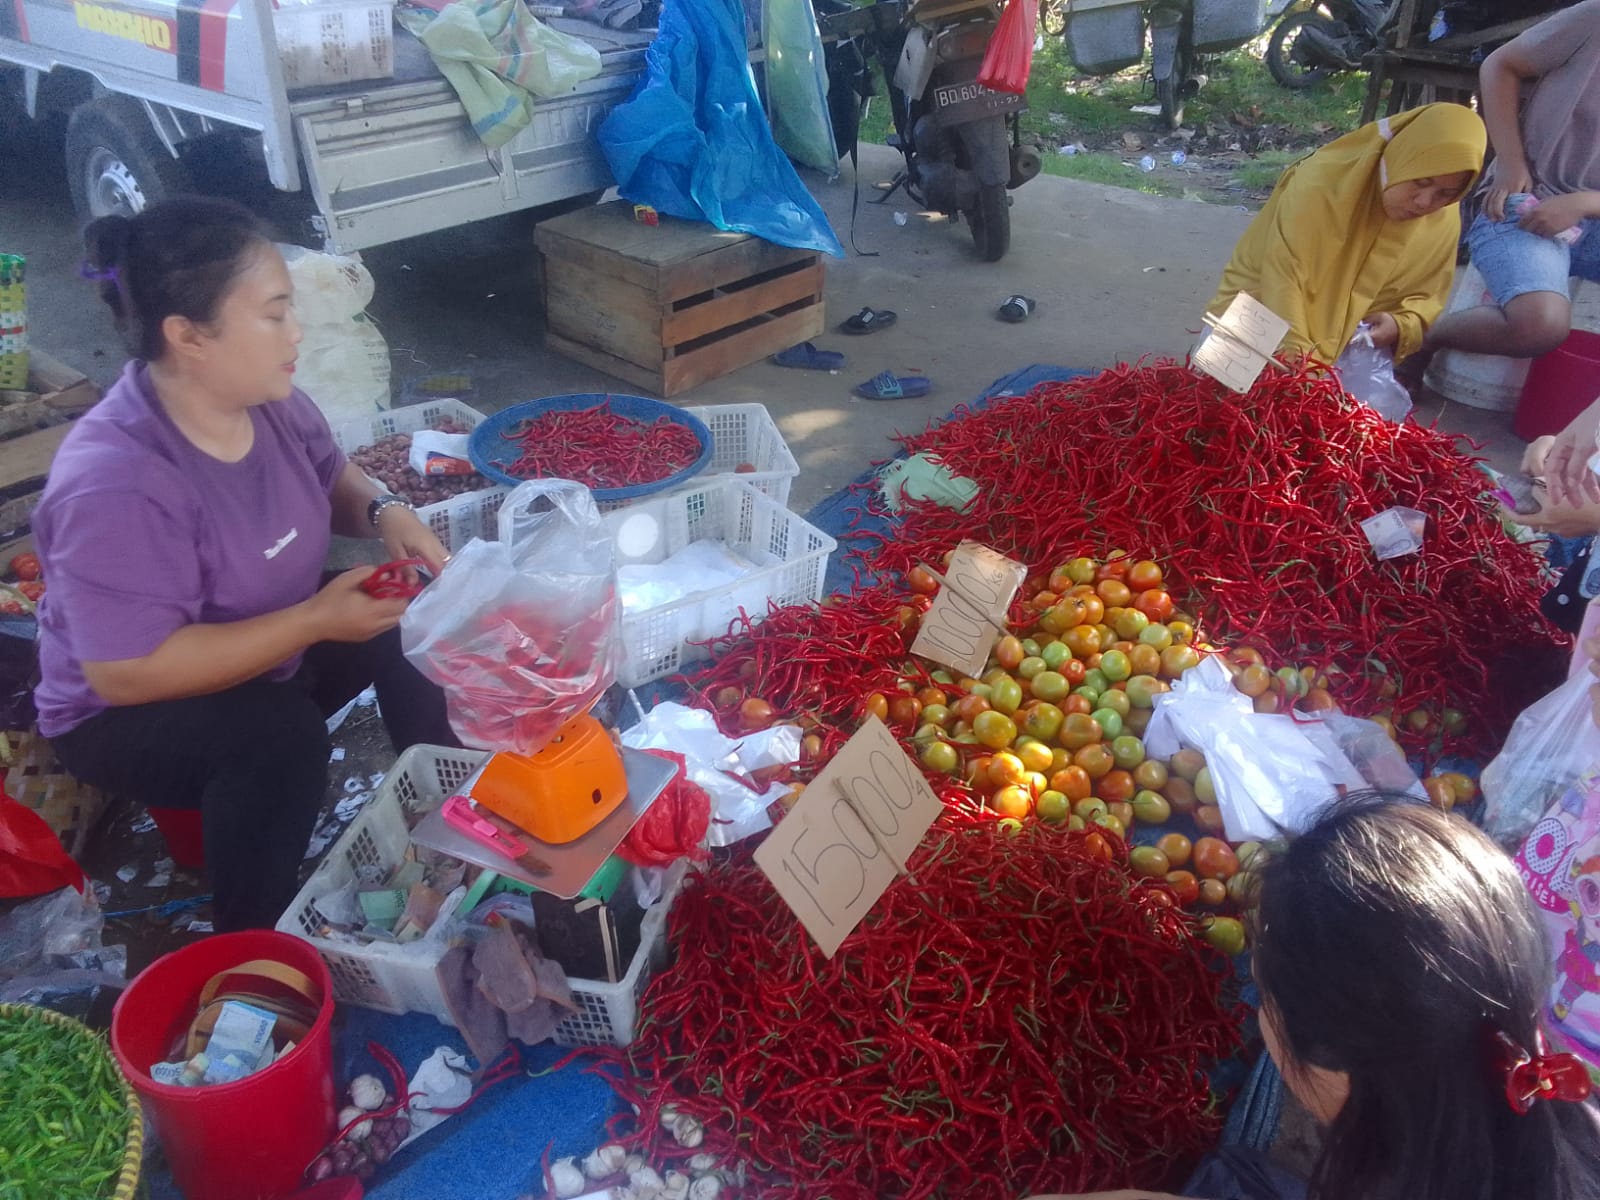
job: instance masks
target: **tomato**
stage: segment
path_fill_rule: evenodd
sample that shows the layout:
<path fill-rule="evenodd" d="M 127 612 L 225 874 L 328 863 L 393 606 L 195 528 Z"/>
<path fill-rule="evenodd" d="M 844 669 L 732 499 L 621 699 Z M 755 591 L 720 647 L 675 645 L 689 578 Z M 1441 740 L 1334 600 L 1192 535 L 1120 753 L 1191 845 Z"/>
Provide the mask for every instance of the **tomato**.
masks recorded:
<path fill-rule="evenodd" d="M 36 554 L 30 553 L 22 553 L 13 557 L 8 564 L 8 572 L 19 581 L 28 582 L 36 581 L 41 578 L 42 570 L 40 561 Z"/>
<path fill-rule="evenodd" d="M 914 594 L 931 595 L 938 591 L 939 585 L 938 581 L 930 571 L 921 566 L 915 566 L 907 573 L 906 580 L 907 585 Z"/>
<path fill-rule="evenodd" d="M 1397 739 L 1397 730 L 1393 721 L 1389 716 L 1382 714 L 1377 714 L 1368 719 L 1371 720 L 1386 732 L 1391 739 Z"/>
<path fill-rule="evenodd" d="M 1465 730 L 1467 722 L 1466 715 L 1458 709 L 1446 708 L 1441 712 L 1441 725 L 1444 733 L 1452 736 L 1461 734 Z"/>
<path fill-rule="evenodd" d="M 1249 663 L 1234 678 L 1234 684 L 1238 691 L 1249 697 L 1254 698 L 1267 693 L 1271 685 L 1272 674 L 1262 663 Z"/>
<path fill-rule="evenodd" d="M 1087 665 L 1083 660 L 1076 658 L 1070 658 L 1061 664 L 1059 672 L 1067 681 L 1070 687 L 1076 688 L 1082 684 L 1087 676 Z"/>
<path fill-rule="evenodd" d="M 996 787 L 1022 785 L 1028 770 L 1019 755 L 1003 751 L 993 754 L 988 761 L 987 773 L 989 782 Z"/>
<path fill-rule="evenodd" d="M 1169 802 L 1157 792 L 1147 789 L 1138 789 L 1131 800 L 1133 814 L 1140 823 L 1150 825 L 1161 825 L 1171 818 L 1171 808 Z"/>
<path fill-rule="evenodd" d="M 1337 704 L 1329 691 L 1322 687 L 1312 687 L 1302 701 L 1300 707 L 1309 712 L 1329 711 L 1336 708 Z"/>
<path fill-rule="evenodd" d="M 1162 835 L 1155 843 L 1167 856 L 1174 867 L 1184 867 L 1190 862 L 1193 848 L 1191 840 L 1181 833 L 1171 832 Z"/>
<path fill-rule="evenodd" d="M 1073 759 L 1074 763 L 1084 769 L 1093 779 L 1102 779 L 1115 767 L 1115 761 L 1110 751 L 1103 744 L 1093 743 L 1075 750 Z"/>
<path fill-rule="evenodd" d="M 1227 902 L 1227 895 L 1226 886 L 1221 880 L 1207 879 L 1202 879 L 1198 886 L 1200 904 L 1207 907 L 1220 907 Z"/>
<path fill-rule="evenodd" d="M 1048 789 L 1048 780 L 1044 774 L 1036 771 L 1029 771 L 1022 784 L 1029 790 L 1031 796 L 1035 797 Z"/>
<path fill-rule="evenodd" d="M 1285 709 L 1285 698 L 1274 692 L 1270 691 L 1254 698 L 1252 702 L 1253 711 L 1263 714 L 1277 714 Z"/>
<path fill-rule="evenodd" d="M 802 740 L 801 751 L 803 763 L 813 763 L 819 758 L 823 747 L 823 742 L 820 735 L 813 733 L 807 733 Z"/>
<path fill-rule="evenodd" d="M 1133 648 L 1129 654 L 1133 674 L 1137 676 L 1156 676 L 1162 672 L 1164 653 L 1149 645 L 1141 643 Z M 1195 653 L 1187 647 L 1179 647 L 1178 649 Z"/>
<path fill-rule="evenodd" d="M 1090 715 L 1095 711 L 1094 702 L 1087 696 L 1074 694 L 1064 698 L 1061 706 L 1066 713 L 1078 713 Z"/>
<path fill-rule="evenodd" d="M 1179 619 L 1173 619 L 1166 622 L 1166 626 L 1175 642 L 1181 644 L 1189 644 L 1193 642 L 1196 635 L 1193 622 Z"/>
<path fill-rule="evenodd" d="M 1145 755 L 1144 745 L 1138 737 L 1131 735 L 1121 735 L 1114 738 L 1111 743 L 1111 749 L 1118 766 L 1129 771 L 1144 761 Z"/>
<path fill-rule="evenodd" d="M 1084 659 L 1091 655 L 1100 651 L 1100 638 L 1096 627 L 1091 625 L 1080 625 L 1066 630 L 1061 639 L 1077 659 Z"/>
<path fill-rule="evenodd" d="M 1108 801 L 1107 806 L 1108 812 L 1120 822 L 1125 829 L 1132 830 L 1135 819 L 1131 803 L 1127 801 Z"/>
<path fill-rule="evenodd" d="M 889 699 L 881 693 L 873 693 L 866 698 L 863 705 L 864 715 L 874 716 L 880 720 L 887 721 L 889 713 Z M 964 715 L 959 713 L 959 704 L 958 707 L 958 715 Z"/>
<path fill-rule="evenodd" d="M 1213 917 L 1207 919 L 1202 928 L 1202 933 L 1206 941 L 1215 948 L 1230 957 L 1234 957 L 1243 953 L 1246 946 L 1245 930 L 1243 924 L 1235 918 L 1225 917 Z"/>
<path fill-rule="evenodd" d="M 1415 734 L 1430 735 L 1435 730 L 1435 720 L 1432 714 L 1423 709 L 1417 709 L 1406 713 L 1402 719 L 1403 726 Z"/>
<path fill-rule="evenodd" d="M 1066 714 L 1057 738 L 1063 747 L 1075 751 L 1101 741 L 1104 735 L 1103 728 L 1093 717 L 1078 713 Z"/>
<path fill-rule="evenodd" d="M 960 768 L 960 756 L 954 746 L 944 740 L 931 740 L 924 745 L 919 756 L 921 763 L 932 770 L 947 774 L 955 774 Z"/>
<path fill-rule="evenodd" d="M 1199 897 L 1199 882 L 1191 871 L 1178 869 L 1169 871 L 1165 877 L 1166 882 L 1172 889 L 1180 904 L 1186 906 L 1195 904 Z"/>
<path fill-rule="evenodd" d="M 1228 656 L 1233 663 L 1242 667 L 1250 665 L 1264 665 L 1264 659 L 1260 651 L 1252 647 L 1245 646 L 1232 649 L 1228 652 Z"/>
<path fill-rule="evenodd" d="M 1002 713 L 990 710 L 978 714 L 973 723 L 973 731 L 979 743 L 994 750 L 1002 750 L 1011 745 L 1017 735 L 1017 727 L 1010 717 Z"/>
<path fill-rule="evenodd" d="M 1162 568 L 1155 562 L 1148 559 L 1135 563 L 1128 569 L 1127 583 L 1136 593 L 1159 587 L 1163 578 Z"/>
<path fill-rule="evenodd" d="M 1119 552 L 1113 552 L 1106 561 L 1097 567 L 1095 575 L 1095 582 L 1125 579 L 1132 564 L 1128 560 L 1125 555 Z"/>
<path fill-rule="evenodd" d="M 1099 635 L 1099 650 L 1104 651 L 1114 648 L 1117 638 L 1115 631 L 1108 625 L 1100 624 L 1096 626 L 1096 630 Z"/>
<path fill-rule="evenodd" d="M 1131 709 L 1124 717 L 1124 731 L 1137 736 L 1143 737 L 1154 714 L 1151 709 Z"/>
<path fill-rule="evenodd" d="M 991 756 L 979 755 L 969 760 L 966 771 L 966 780 L 969 786 L 978 791 L 985 792 L 992 790 L 988 770 L 992 760 Z"/>
<path fill-rule="evenodd" d="M 1259 896 L 1259 880 L 1254 872 L 1241 870 L 1226 882 L 1228 898 L 1240 909 L 1250 909 L 1256 906 Z"/>
<path fill-rule="evenodd" d="M 1158 588 L 1140 592 L 1132 599 L 1133 608 L 1147 617 L 1151 622 L 1164 623 L 1173 617 L 1175 607 L 1171 597 L 1166 591 Z"/>
<path fill-rule="evenodd" d="M 1067 695 L 1070 689 L 1070 685 L 1065 677 L 1059 673 L 1051 671 L 1041 671 L 1034 676 L 1030 682 L 1033 695 L 1043 701 L 1054 702 L 1059 701 Z"/>
<path fill-rule="evenodd" d="M 1456 799 L 1458 805 L 1470 804 L 1476 800 L 1478 795 L 1478 785 L 1476 781 L 1464 774 L 1457 772 L 1442 772 L 1439 777 L 1449 782 Z"/>
<path fill-rule="evenodd" d="M 1070 800 L 1076 802 L 1090 797 L 1092 790 L 1092 781 L 1086 771 L 1075 765 L 1067 765 L 1056 770 L 1051 776 L 1049 782 L 1051 788 L 1061 792 Z"/>
<path fill-rule="evenodd" d="M 888 703 L 889 719 L 891 724 L 903 728 L 911 728 L 917 724 L 921 716 L 922 706 L 915 696 L 900 694 L 891 698 Z"/>
<path fill-rule="evenodd" d="M 1451 811 L 1457 802 L 1454 790 L 1449 780 L 1441 776 L 1432 776 L 1424 780 L 1424 787 L 1430 803 L 1435 807 L 1447 812 Z"/>
<path fill-rule="evenodd" d="M 1071 560 L 1064 565 L 1062 570 L 1074 584 L 1089 584 L 1094 582 L 1098 564 L 1091 558 L 1081 556 Z"/>
<path fill-rule="evenodd" d="M 1072 653 L 1065 643 L 1058 640 L 1046 644 L 1040 649 L 1039 654 L 1044 665 L 1042 669 L 1060 671 L 1063 665 L 1072 658 Z"/>
<path fill-rule="evenodd" d="M 1112 578 L 1107 578 L 1096 585 L 1097 594 L 1108 608 L 1115 607 L 1127 607 L 1132 599 L 1132 594 L 1129 588 L 1119 580 Z"/>
<path fill-rule="evenodd" d="M 1131 848 L 1129 854 L 1129 867 L 1135 875 L 1142 878 L 1165 878 L 1171 868 L 1165 855 L 1156 846 L 1141 846 Z"/>
<path fill-rule="evenodd" d="M 1177 776 L 1171 776 L 1163 792 L 1175 812 L 1186 815 L 1196 811 L 1198 803 L 1191 782 Z"/>
<path fill-rule="evenodd" d="M 949 727 L 954 718 L 954 714 L 948 706 L 943 704 L 932 704 L 923 709 L 922 718 L 924 722 L 931 723 L 943 728 Z"/>
<path fill-rule="evenodd" d="M 1159 652 L 1174 644 L 1172 633 L 1167 626 L 1160 624 L 1148 624 L 1139 632 L 1139 641 L 1143 644 L 1151 647 Z"/>
<path fill-rule="evenodd" d="M 1023 719 L 1022 727 L 1025 733 L 1042 741 L 1049 741 L 1056 738 L 1064 722 L 1065 714 L 1062 708 L 1047 702 L 1037 702 L 1029 709 Z"/>
<path fill-rule="evenodd" d="M 1108 807 L 1105 801 L 1096 796 L 1091 796 L 1076 801 L 1073 808 L 1074 814 L 1086 821 L 1090 821 L 1099 816 L 1108 812 Z"/>
<path fill-rule="evenodd" d="M 13 599 L 0 600 L 0 614 L 15 616 L 20 616 L 25 615 L 25 609 L 20 601 Z"/>
<path fill-rule="evenodd" d="M 1033 807 L 1032 797 L 1025 788 L 1013 785 L 1002 788 L 996 791 L 990 801 L 990 806 L 1003 817 L 1021 819 L 1030 815 Z"/>
<path fill-rule="evenodd" d="M 1015 752 L 1029 772 L 1047 773 L 1051 770 L 1053 759 L 1052 748 L 1040 741 L 1032 741 L 1019 747 Z"/>
<path fill-rule="evenodd" d="M 1106 605 L 1099 595 L 1092 592 L 1079 598 L 1083 606 L 1084 618 L 1084 623 L 1097 626 L 1103 623 L 1106 619 Z"/>
<path fill-rule="evenodd" d="M 1214 805 L 1198 804 L 1191 816 L 1197 827 L 1205 834 L 1219 836 L 1225 832 L 1225 823 L 1220 808 Z"/>
<path fill-rule="evenodd" d="M 1092 819 L 1091 823 L 1099 828 L 1113 833 L 1120 839 L 1125 840 L 1127 831 L 1125 826 L 1113 813 L 1107 812 Z"/>
<path fill-rule="evenodd" d="M 1127 692 L 1133 708 L 1152 709 L 1155 695 L 1169 690 L 1169 686 L 1165 682 L 1148 675 L 1137 675 L 1127 681 Z"/>
<path fill-rule="evenodd" d="M 1225 841 L 1215 837 L 1202 837 L 1193 845 L 1193 859 L 1195 872 L 1202 878 L 1226 881 L 1239 871 L 1238 857 Z"/>
<path fill-rule="evenodd" d="M 1026 656 L 1018 664 L 1016 670 L 1017 675 L 1023 679 L 1030 681 L 1047 668 L 1047 661 L 1041 656 Z"/>
<path fill-rule="evenodd" d="M 1120 769 L 1113 769 L 1104 774 L 1098 781 L 1095 787 L 1095 794 L 1109 805 L 1128 802 L 1136 790 L 1130 772 Z"/>
<path fill-rule="evenodd" d="M 1117 739 L 1122 735 L 1123 727 L 1123 718 L 1121 714 L 1107 706 L 1092 711 L 1090 715 L 1101 726 L 1104 738 Z M 1105 695 L 1119 694 L 1112 692 Z"/>
<path fill-rule="evenodd" d="M 956 717 L 960 720 L 971 722 L 983 713 L 991 709 L 990 701 L 985 697 L 974 694 L 969 694 L 958 699 L 951 707 Z"/>
<path fill-rule="evenodd" d="M 1083 835 L 1083 848 L 1088 857 L 1100 859 L 1105 862 L 1111 862 L 1114 858 L 1114 852 L 1110 843 L 1100 832 L 1092 830 Z"/>
<path fill-rule="evenodd" d="M 774 723 L 776 716 L 773 706 L 762 698 L 748 698 L 740 704 L 738 711 L 740 725 L 747 732 L 755 732 L 767 729 Z"/>
<path fill-rule="evenodd" d="M 1169 909 L 1176 907 L 1177 902 L 1169 889 L 1153 888 L 1143 888 L 1141 894 L 1145 897 L 1148 904 L 1158 907 Z"/>
<path fill-rule="evenodd" d="M 1015 713 L 1022 703 L 1023 695 L 1020 684 L 1015 680 L 1008 677 L 998 681 L 992 685 L 991 704 L 995 710 L 1008 714 Z"/>
<path fill-rule="evenodd" d="M 1111 622 L 1112 626 L 1121 638 L 1129 640 L 1139 638 L 1144 631 L 1152 626 L 1150 618 L 1135 608 L 1127 608 L 1119 611 Z"/>
<path fill-rule="evenodd" d="M 1168 784 L 1169 772 L 1166 765 L 1157 760 L 1148 759 L 1138 764 L 1134 771 L 1135 781 L 1141 789 L 1160 791 Z"/>
<path fill-rule="evenodd" d="M 1202 805 L 1216 805 L 1216 795 L 1209 768 L 1202 768 L 1193 780 L 1197 798 Z"/>
<path fill-rule="evenodd" d="M 1040 820 L 1053 824 L 1060 824 L 1065 822 L 1070 814 L 1070 806 L 1067 797 L 1059 791 L 1047 789 L 1041 792 L 1035 802 L 1035 811 Z"/>
<path fill-rule="evenodd" d="M 1174 645 L 1160 653 L 1160 674 L 1167 679 L 1177 679 L 1186 672 L 1198 666 L 1200 661 L 1200 654 L 1190 645 Z"/>
<path fill-rule="evenodd" d="M 1132 663 L 1128 654 L 1120 650 L 1113 649 L 1102 654 L 1098 669 L 1108 681 L 1115 682 L 1127 680 L 1133 673 Z"/>

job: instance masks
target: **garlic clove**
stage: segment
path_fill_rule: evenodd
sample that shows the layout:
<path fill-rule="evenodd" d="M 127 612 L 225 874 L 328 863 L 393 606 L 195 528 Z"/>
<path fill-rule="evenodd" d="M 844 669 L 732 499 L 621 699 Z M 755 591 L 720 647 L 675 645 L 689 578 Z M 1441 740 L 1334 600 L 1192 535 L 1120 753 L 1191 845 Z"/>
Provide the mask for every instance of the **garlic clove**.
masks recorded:
<path fill-rule="evenodd" d="M 348 1088 L 351 1105 L 366 1111 L 377 1111 L 387 1105 L 388 1097 L 384 1084 L 376 1077 L 370 1074 L 363 1074 L 353 1078 Z"/>
<path fill-rule="evenodd" d="M 707 1153 L 699 1153 L 690 1158 L 687 1164 L 691 1171 L 698 1174 L 716 1170 L 718 1165 L 718 1161 L 715 1155 Z"/>
<path fill-rule="evenodd" d="M 360 1121 L 345 1135 L 347 1140 L 354 1142 L 364 1141 L 372 1132 L 373 1124 L 372 1119 L 365 1119 L 368 1110 L 351 1104 L 341 1110 L 337 1119 L 337 1129 L 343 1129 L 352 1122 Z"/>
<path fill-rule="evenodd" d="M 722 1180 L 717 1176 L 713 1174 L 696 1179 L 690 1186 L 688 1193 L 688 1200 L 719 1200 L 720 1194 L 723 1189 Z"/>
<path fill-rule="evenodd" d="M 702 1144 L 704 1137 L 704 1128 L 700 1120 L 685 1114 L 678 1117 L 670 1128 L 671 1134 L 680 1146 L 692 1149 Z"/>
<path fill-rule="evenodd" d="M 550 1168 L 553 1191 L 558 1200 L 569 1200 L 582 1194 L 588 1189 L 588 1183 L 583 1172 L 575 1164 L 573 1158 L 569 1157 L 554 1162 Z"/>
<path fill-rule="evenodd" d="M 644 1157 L 639 1154 L 635 1153 L 627 1156 L 624 1165 L 624 1170 L 630 1177 L 634 1173 L 647 1165 Z"/>

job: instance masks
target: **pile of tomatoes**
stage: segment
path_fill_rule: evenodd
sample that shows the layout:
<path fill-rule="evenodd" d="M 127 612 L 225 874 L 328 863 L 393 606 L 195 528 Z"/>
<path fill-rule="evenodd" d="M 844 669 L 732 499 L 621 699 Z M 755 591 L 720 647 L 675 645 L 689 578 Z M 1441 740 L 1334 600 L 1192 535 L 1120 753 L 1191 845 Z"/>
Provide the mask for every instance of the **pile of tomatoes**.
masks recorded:
<path fill-rule="evenodd" d="M 33 607 L 46 591 L 40 561 L 35 553 L 27 552 L 14 556 L 7 565 L 7 579 L 0 593 L 0 615 L 25 615 L 32 612 Z"/>

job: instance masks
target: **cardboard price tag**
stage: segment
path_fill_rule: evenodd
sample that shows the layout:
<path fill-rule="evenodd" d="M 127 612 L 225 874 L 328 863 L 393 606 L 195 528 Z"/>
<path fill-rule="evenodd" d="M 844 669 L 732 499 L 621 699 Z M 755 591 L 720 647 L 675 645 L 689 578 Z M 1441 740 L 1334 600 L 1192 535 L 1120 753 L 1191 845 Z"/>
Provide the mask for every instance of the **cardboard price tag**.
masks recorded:
<path fill-rule="evenodd" d="M 967 541 L 957 546 L 932 606 L 923 618 L 911 651 L 972 677 L 980 673 L 994 644 L 1004 631 L 1005 614 L 1026 576 L 1026 567 L 979 543 Z"/>
<path fill-rule="evenodd" d="M 1213 331 L 1196 349 L 1191 357 L 1192 365 L 1240 394 L 1248 391 L 1272 357 L 1291 326 L 1288 322 L 1248 294 L 1238 293 L 1220 319 L 1206 313 L 1203 321 Z"/>
<path fill-rule="evenodd" d="M 796 806 L 784 817 L 755 852 L 754 859 L 829 958 L 905 867 L 906 861 L 940 811 L 942 805 L 921 772 L 883 723 L 871 716 L 806 789 Z"/>

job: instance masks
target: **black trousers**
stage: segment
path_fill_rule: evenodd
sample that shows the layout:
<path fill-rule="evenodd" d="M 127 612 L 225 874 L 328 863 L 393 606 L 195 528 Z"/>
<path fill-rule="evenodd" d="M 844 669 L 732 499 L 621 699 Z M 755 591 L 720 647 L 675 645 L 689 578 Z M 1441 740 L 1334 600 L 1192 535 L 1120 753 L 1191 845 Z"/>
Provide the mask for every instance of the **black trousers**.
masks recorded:
<path fill-rule="evenodd" d="M 78 779 L 118 797 L 127 797 L 147 806 L 201 809 L 207 873 L 214 895 L 214 922 L 219 931 L 272 927 L 296 894 L 298 871 L 325 797 L 331 748 L 325 720 L 370 685 L 375 686 L 384 723 L 397 752 L 417 743 L 459 745 L 448 724 L 443 693 L 403 658 L 397 629 L 363 644 L 322 643 L 308 649 L 298 675 L 284 683 L 257 679 L 213 695 L 106 709 L 52 742 L 60 762 Z"/>

